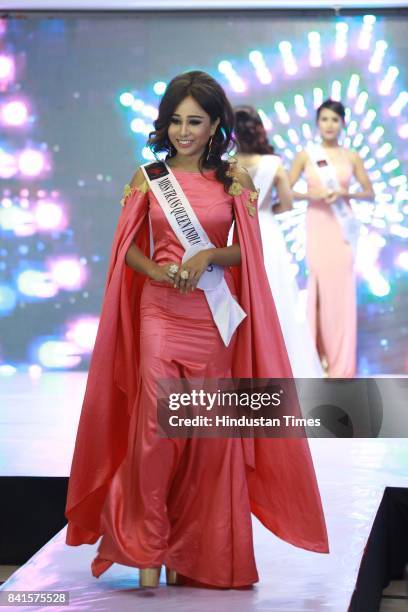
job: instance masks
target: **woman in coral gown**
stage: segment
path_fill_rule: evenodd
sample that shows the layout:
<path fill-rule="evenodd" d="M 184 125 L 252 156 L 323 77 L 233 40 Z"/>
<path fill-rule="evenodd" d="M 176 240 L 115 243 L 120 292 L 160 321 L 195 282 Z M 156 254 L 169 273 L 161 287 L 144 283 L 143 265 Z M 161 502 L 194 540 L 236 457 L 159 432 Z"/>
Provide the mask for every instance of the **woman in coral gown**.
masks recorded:
<path fill-rule="evenodd" d="M 346 149 L 339 144 L 340 133 L 345 124 L 345 107 L 339 102 L 328 99 L 317 110 L 317 124 L 322 141 L 317 155 L 304 149 L 296 156 L 289 174 L 290 182 L 293 187 L 303 172 L 307 183 L 307 194 L 294 192 L 296 198 L 309 200 L 306 218 L 306 257 L 309 271 L 308 288 L 308 317 L 319 354 L 327 362 L 327 372 L 330 377 L 348 378 L 355 376 L 356 368 L 357 320 L 355 262 L 355 233 L 348 238 L 349 228 L 342 226 L 334 206 L 342 203 L 346 217 L 345 224 L 352 224 L 355 220 L 350 204 L 350 199 L 370 200 L 374 198 L 374 192 L 360 156 L 355 152 Z M 330 179 L 335 183 L 325 183 L 320 173 L 322 168 L 326 171 L 331 166 L 336 177 Z M 363 188 L 358 192 L 350 193 L 350 183 L 353 175 Z"/>
<path fill-rule="evenodd" d="M 274 215 L 292 209 L 292 193 L 287 175 L 279 156 L 274 154 L 274 150 L 268 141 L 267 135 L 261 119 L 255 108 L 246 105 L 235 108 L 235 121 L 234 132 L 238 148 L 236 159 L 249 173 L 259 193 L 258 203 L 259 221 L 263 246 L 264 262 L 278 315 L 293 374 L 296 378 L 309 377 L 321 377 L 323 372 L 307 320 L 300 301 L 298 286 L 290 268 L 288 251 L 279 224 Z M 278 202 L 273 205 L 273 195 L 276 190 Z"/>
<path fill-rule="evenodd" d="M 317 552 L 328 552 L 327 533 L 314 470 L 306 438 L 163 438 L 157 432 L 156 384 L 158 379 L 291 377 L 291 370 L 263 265 L 253 183 L 243 170 L 220 159 L 230 148 L 234 114 L 221 86 L 207 74 L 195 71 L 175 77 L 166 88 L 149 142 L 154 152 L 167 151 L 167 162 L 213 245 L 182 263 L 183 250 L 141 168 L 125 189 L 122 211 L 114 238 L 99 328 L 92 357 L 70 475 L 66 513 L 68 521 L 66 543 L 73 546 L 100 541 L 91 571 L 97 578 L 115 562 L 139 568 L 140 586 L 158 586 L 161 565 L 166 565 L 168 584 L 178 582 L 180 575 L 210 586 L 231 587 L 250 585 L 258 580 L 252 540 L 251 511 L 271 531 L 294 545 Z M 224 280 L 246 314 L 229 342 L 222 339 L 203 291 L 196 286 L 209 263 L 224 266 Z M 236 224 L 234 244 L 227 247 L 227 236 L 234 217 Z"/>

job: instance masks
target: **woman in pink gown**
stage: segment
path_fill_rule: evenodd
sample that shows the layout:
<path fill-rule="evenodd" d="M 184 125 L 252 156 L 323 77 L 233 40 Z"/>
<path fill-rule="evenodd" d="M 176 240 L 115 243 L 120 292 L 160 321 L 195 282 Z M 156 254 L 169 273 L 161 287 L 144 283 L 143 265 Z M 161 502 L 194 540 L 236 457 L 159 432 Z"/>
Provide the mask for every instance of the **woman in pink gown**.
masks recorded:
<path fill-rule="evenodd" d="M 318 488 L 306 439 L 166 438 L 158 436 L 156 384 L 159 379 L 291 377 L 290 367 L 263 264 L 256 208 L 256 193 L 246 173 L 220 158 L 230 146 L 234 114 L 222 88 L 208 75 L 199 71 L 182 74 L 171 81 L 159 106 L 159 115 L 150 142 L 154 151 L 168 150 L 167 162 L 213 245 L 182 264 L 184 251 L 140 168 L 124 191 L 123 207 L 113 244 L 99 328 L 91 363 L 72 464 L 66 511 L 68 522 L 67 545 L 94 544 L 102 535 L 97 555 L 92 564 L 92 574 L 98 577 L 115 562 L 139 568 L 140 586 L 158 586 L 161 565 L 166 565 L 168 584 L 177 582 L 181 575 L 210 586 L 237 587 L 252 584 L 258 580 L 252 541 L 251 511 L 272 531 L 290 543 L 315 552 L 328 552 L 327 536 Z M 195 286 L 210 263 L 224 266 L 224 280 L 247 314 L 227 345 L 222 340 L 203 292 Z M 233 217 L 237 225 L 233 246 L 226 246 Z M 150 237 L 155 249 L 150 253 Z"/>
<path fill-rule="evenodd" d="M 328 99 L 317 109 L 317 123 L 321 137 L 323 154 L 334 169 L 337 180 L 336 188 L 329 188 L 324 183 L 316 165 L 307 150 L 301 151 L 295 159 L 289 174 L 291 185 L 294 186 L 303 172 L 307 183 L 307 194 L 294 191 L 295 199 L 307 199 L 308 203 L 306 218 L 306 258 L 309 272 L 308 285 L 308 316 L 318 352 L 327 365 L 327 372 L 330 377 L 348 378 L 355 376 L 356 368 L 357 321 L 355 262 L 355 254 L 349 241 L 345 240 L 345 235 L 341 225 L 333 210 L 333 205 L 342 199 L 351 215 L 350 199 L 370 200 L 374 198 L 372 186 L 361 159 L 358 154 L 339 145 L 340 133 L 345 124 L 345 110 L 342 103 Z M 353 175 L 363 188 L 358 192 L 350 193 L 350 183 Z M 327 165 L 323 159 L 320 165 Z"/>

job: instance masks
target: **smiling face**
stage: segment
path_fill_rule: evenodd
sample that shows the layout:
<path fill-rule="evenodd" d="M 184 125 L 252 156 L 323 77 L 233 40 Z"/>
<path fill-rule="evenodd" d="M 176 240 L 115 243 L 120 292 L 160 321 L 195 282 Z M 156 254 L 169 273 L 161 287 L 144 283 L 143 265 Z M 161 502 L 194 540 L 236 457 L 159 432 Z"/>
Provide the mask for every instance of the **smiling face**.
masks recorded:
<path fill-rule="evenodd" d="M 211 118 L 195 100 L 192 96 L 188 96 L 177 106 L 172 116 L 168 129 L 168 138 L 177 151 L 177 156 L 187 157 L 198 160 L 203 153 L 211 136 L 214 135 L 220 120 L 216 119 L 212 124 Z"/>
<path fill-rule="evenodd" d="M 337 140 L 344 125 L 342 118 L 338 114 L 331 110 L 324 107 L 320 112 L 317 124 L 321 135 L 323 140 L 330 141 Z"/>

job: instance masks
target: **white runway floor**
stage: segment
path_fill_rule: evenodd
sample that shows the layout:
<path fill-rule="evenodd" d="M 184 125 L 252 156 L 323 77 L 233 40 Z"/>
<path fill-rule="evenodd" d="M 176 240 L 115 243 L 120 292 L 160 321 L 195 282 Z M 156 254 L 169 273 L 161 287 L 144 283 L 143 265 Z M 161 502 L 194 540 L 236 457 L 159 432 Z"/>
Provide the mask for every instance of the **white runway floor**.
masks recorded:
<path fill-rule="evenodd" d="M 52 539 L 5 582 L 0 590 L 64 590 L 70 593 L 70 606 L 51 606 L 54 610 L 119 610 L 213 612 L 224 610 L 290 612 L 315 611 L 346 612 L 353 592 L 363 552 L 379 505 L 386 486 L 408 487 L 408 439 L 311 439 L 310 443 L 323 502 L 329 534 L 330 555 L 322 555 L 298 549 L 280 540 L 253 518 L 255 551 L 260 581 L 253 588 L 246 590 L 227 590 L 186 587 L 167 587 L 164 583 L 164 571 L 159 589 L 138 589 L 138 569 L 115 564 L 98 579 L 92 576 L 89 565 L 96 553 L 97 544 L 78 547 L 65 546 L 65 528 Z M 8 396 L 7 407 L 2 409 L 0 428 L 0 455 L 1 475 L 67 476 L 85 381 L 85 374 L 51 374 L 32 385 L 28 381 L 6 380 L 1 393 L 3 401 Z M 39 610 L 43 608 L 18 606 L 19 609 Z"/>

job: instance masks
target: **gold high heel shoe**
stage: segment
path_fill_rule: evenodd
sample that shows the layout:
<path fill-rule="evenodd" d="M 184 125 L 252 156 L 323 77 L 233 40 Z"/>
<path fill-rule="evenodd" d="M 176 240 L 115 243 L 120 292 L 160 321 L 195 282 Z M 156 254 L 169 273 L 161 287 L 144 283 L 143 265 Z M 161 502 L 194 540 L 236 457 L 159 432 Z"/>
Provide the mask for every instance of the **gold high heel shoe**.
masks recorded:
<path fill-rule="evenodd" d="M 178 585 L 179 583 L 179 577 L 178 573 L 174 570 L 170 569 L 166 567 L 166 584 L 169 585 Z"/>
<path fill-rule="evenodd" d="M 143 568 L 139 570 L 139 587 L 149 587 L 154 588 L 158 586 L 159 582 L 161 567 L 154 568 Z"/>

